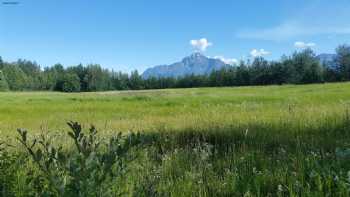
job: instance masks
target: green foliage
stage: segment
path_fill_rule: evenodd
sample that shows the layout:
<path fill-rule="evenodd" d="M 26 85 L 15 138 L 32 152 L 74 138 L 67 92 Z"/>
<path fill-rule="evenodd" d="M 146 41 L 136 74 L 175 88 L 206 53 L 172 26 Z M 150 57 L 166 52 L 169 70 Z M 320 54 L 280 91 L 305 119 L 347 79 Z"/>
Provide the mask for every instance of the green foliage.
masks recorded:
<path fill-rule="evenodd" d="M 252 64 L 251 69 L 251 84 L 260 84 L 262 85 L 271 84 L 273 80 L 272 76 L 272 72 L 271 68 L 273 67 L 270 67 L 268 61 L 267 61 L 260 57 L 261 58 L 255 58 Z"/>
<path fill-rule="evenodd" d="M 9 89 L 9 87 L 4 75 L 2 71 L 0 69 L 0 91 L 8 91 Z"/>
<path fill-rule="evenodd" d="M 87 91 L 91 91 L 108 90 L 110 89 L 110 85 L 109 76 L 108 70 L 105 70 L 100 67 L 100 65 L 88 65 L 86 68 L 86 74 L 84 78 L 85 83 L 86 81 L 87 87 Z"/>
<path fill-rule="evenodd" d="M 64 74 L 62 87 L 62 91 L 67 92 L 79 92 L 81 87 L 80 82 L 80 80 L 76 73 L 67 73 L 65 74 Z"/>
<path fill-rule="evenodd" d="M 0 57 L 0 70 L 2 70 L 3 69 L 4 63 L 1 56 Z"/>
<path fill-rule="evenodd" d="M 201 128 L 214 125 L 219 126 L 227 125 L 236 123 L 247 124 L 254 122 L 276 122 L 283 118 L 298 121 L 307 121 L 311 124 L 317 124 L 317 119 L 325 115 L 337 115 L 343 113 L 344 109 L 349 108 L 350 88 L 350 83 L 327 83 L 323 84 L 301 85 L 266 86 L 211 88 L 173 89 L 142 91 L 124 91 L 120 92 L 64 94 L 57 92 L 0 92 L 0 101 L 0 128 L 1 134 L 13 136 L 12 129 L 22 125 L 28 129 L 37 131 L 42 127 L 46 131 L 48 126 L 52 124 L 52 129 L 64 130 L 65 117 L 75 118 L 85 125 L 92 121 L 98 128 L 105 128 L 109 132 L 114 130 L 121 131 L 150 131 L 156 128 L 175 128 L 179 129 L 190 128 Z M 289 110 L 289 106 L 293 107 L 293 114 Z"/>
<path fill-rule="evenodd" d="M 66 71 L 69 73 L 75 73 L 79 78 L 80 83 L 80 87 L 81 91 L 87 91 L 88 89 L 87 90 L 88 84 L 86 80 L 85 82 L 85 77 L 87 73 L 87 69 L 81 64 L 79 64 L 79 65 L 71 67 L 68 67 Z"/>
<path fill-rule="evenodd" d="M 66 94 L 55 92 L 10 92 L 0 93 L 0 120 L 1 140 L 13 146 L 0 146 L 0 196 L 119 196 L 190 196 L 349 196 L 349 159 L 350 121 L 349 114 L 345 109 L 349 108 L 350 83 L 227 88 L 205 88 L 146 91 L 133 91 L 100 93 Z M 31 130 L 31 134 L 19 135 L 19 139 L 27 142 L 25 146 L 4 136 L 17 134 L 10 129 L 20 126 Z M 85 124 L 70 123 L 68 136 L 62 131 L 66 131 L 65 117 L 72 117 L 72 114 Z M 110 155 L 110 150 L 119 150 L 115 161 L 108 162 L 100 155 Z M 90 122 L 103 129 L 96 133 L 94 127 L 88 127 Z M 25 147 L 31 148 L 35 156 L 31 155 Z M 143 131 L 139 134 L 128 133 L 131 131 Z M 110 144 L 112 138 L 121 139 Z M 121 137 L 115 131 L 123 131 Z M 47 129 L 43 126 L 43 122 L 47 123 Z M 108 172 L 105 179 L 100 178 Z M 50 173 L 46 173 L 46 167 Z"/>
<path fill-rule="evenodd" d="M 30 86 L 30 81 L 29 81 L 27 76 L 26 75 L 18 65 L 14 64 L 9 64 L 5 63 L 2 71 L 3 71 L 4 74 L 9 86 L 11 90 L 17 90 L 15 91 L 22 90 L 27 90 Z"/>
<path fill-rule="evenodd" d="M 111 83 L 114 89 L 119 90 L 125 90 L 129 89 L 129 87 L 128 82 L 129 78 L 128 74 L 125 74 L 121 72 L 117 72 L 117 73 L 112 72 Z"/>
<path fill-rule="evenodd" d="M 129 80 L 129 85 L 130 89 L 139 90 L 139 89 L 143 89 L 143 81 L 140 75 L 139 75 L 137 70 L 136 70 L 132 72 Z"/>
<path fill-rule="evenodd" d="M 65 71 L 63 67 L 64 66 L 60 64 L 56 64 L 49 70 L 52 70 L 48 72 L 53 74 L 52 75 L 50 79 L 51 80 L 52 80 L 53 87 L 52 89 L 56 91 L 63 91 L 63 85 L 65 81 Z"/>
<path fill-rule="evenodd" d="M 341 45 L 336 49 L 337 55 L 336 62 L 337 70 L 341 80 L 346 81 L 350 80 L 350 46 L 348 45 Z"/>
<path fill-rule="evenodd" d="M 41 82 L 41 78 L 40 80 L 41 74 L 41 70 L 39 65 L 35 62 L 19 59 L 15 64 L 24 72 L 27 78 L 28 88 L 30 90 L 35 90 L 40 88 Z"/>
<path fill-rule="evenodd" d="M 219 70 L 215 70 L 211 73 L 207 75 L 189 75 L 176 78 L 170 77 L 166 77 L 162 78 L 152 77 L 145 79 L 135 70 L 129 74 L 101 68 L 99 64 L 91 64 L 86 66 L 80 65 L 64 68 L 61 64 L 57 64 L 52 67 L 47 67 L 42 70 L 39 65 L 35 62 L 20 59 L 16 62 L 12 63 L 8 63 L 0 61 L 0 69 L 3 69 L 11 90 L 50 90 L 70 92 L 85 91 L 131 90 L 152 89 L 177 88 L 208 87 L 235 86 L 285 84 L 305 84 L 325 82 L 347 81 L 350 80 L 350 47 L 347 45 L 341 45 L 336 49 L 337 57 L 335 61 L 336 67 L 322 65 L 314 53 L 311 49 L 306 49 L 302 51 L 296 52 L 290 56 L 282 56 L 281 61 L 268 61 L 260 57 L 245 62 L 241 61 L 238 66 L 227 66 Z"/>
<path fill-rule="evenodd" d="M 126 170 L 125 162 L 133 158 L 126 158 L 126 155 L 136 140 L 136 135 L 132 135 L 126 139 L 120 134 L 109 139 L 109 141 L 103 141 L 97 137 L 97 130 L 92 125 L 87 133 L 83 133 L 81 125 L 76 122 L 69 122 L 68 124 L 71 130 L 68 134 L 75 144 L 68 153 L 62 150 L 62 146 L 57 147 L 52 144 L 53 139 L 48 139 L 44 134 L 30 141 L 26 130 L 18 129 L 19 136 L 18 140 L 22 145 L 39 171 L 38 173 L 32 175 L 31 180 L 41 180 L 40 190 L 33 192 L 40 196 L 46 195 L 53 196 L 119 196 L 122 192 L 117 188 L 113 188 L 113 184 L 117 184 L 117 178 L 125 174 Z"/>
<path fill-rule="evenodd" d="M 314 83 L 321 82 L 323 77 L 322 78 L 322 73 L 321 66 L 314 53 L 311 49 L 306 49 L 301 52 L 295 53 L 294 53 L 292 57 L 288 60 L 291 67 L 290 69 L 291 71 L 291 78 L 289 81 L 296 83 L 304 83 L 302 84 L 310 83 Z"/>
<path fill-rule="evenodd" d="M 75 122 L 69 122 L 70 131 L 68 135 L 72 142 L 68 149 L 58 145 L 60 141 L 58 136 L 43 135 L 35 137 L 29 136 L 26 130 L 18 129 L 18 141 L 25 150 L 21 151 L 17 147 L 0 144 L 0 191 L 3 196 L 125 196 L 349 196 L 350 190 L 349 183 L 350 179 L 349 148 L 348 141 L 350 137 L 349 128 L 349 119 L 344 116 L 341 122 L 335 118 L 327 118 L 320 120 L 319 125 L 299 124 L 285 120 L 276 125 L 270 124 L 259 124 L 251 125 L 245 128 L 235 126 L 216 128 L 208 128 L 199 130 L 187 129 L 180 131 L 158 131 L 139 134 L 130 133 L 123 135 L 119 134 L 104 138 L 99 137 L 95 128 L 91 126 L 87 132 L 83 132 L 83 127 Z M 64 144 L 69 143 L 64 136 Z"/>
<path fill-rule="evenodd" d="M 236 79 L 232 80 L 238 85 L 250 85 L 250 75 L 252 74 L 250 74 L 248 66 L 242 61 L 241 60 L 239 67 L 237 67 L 236 74 Z"/>

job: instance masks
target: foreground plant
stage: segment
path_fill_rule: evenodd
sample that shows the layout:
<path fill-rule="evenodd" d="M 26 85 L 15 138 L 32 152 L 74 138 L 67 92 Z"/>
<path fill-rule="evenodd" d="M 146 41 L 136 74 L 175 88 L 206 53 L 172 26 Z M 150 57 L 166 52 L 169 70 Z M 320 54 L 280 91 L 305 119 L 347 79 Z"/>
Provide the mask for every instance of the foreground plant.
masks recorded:
<path fill-rule="evenodd" d="M 291 124 L 289 128 L 282 124 L 275 127 L 269 124 L 255 125 L 249 127 L 209 128 L 205 130 L 157 131 L 155 133 L 145 132 L 141 134 L 119 134 L 113 137 L 100 138 L 96 129 L 92 126 L 85 131 L 80 124 L 73 122 L 68 123 L 70 130 L 62 146 L 57 146 L 62 138 L 57 138 L 52 135 L 43 135 L 35 137 L 29 136 L 27 130 L 18 130 L 19 134 L 18 140 L 25 151 L 18 149 L 18 146 L 9 147 L 10 140 L 0 140 L 7 143 L 0 143 L 0 197 L 23 196 L 131 196 L 198 196 L 202 197 L 217 196 L 342 196 L 346 197 L 350 195 L 350 182 L 349 143 L 350 135 L 347 121 L 344 117 L 339 120 L 329 118 L 316 127 L 302 126 L 298 129 Z"/>
<path fill-rule="evenodd" d="M 44 183 L 42 188 L 38 191 L 39 195 L 70 196 L 118 196 L 123 192 L 110 189 L 116 187 L 109 187 L 112 183 L 116 184 L 117 178 L 123 175 L 126 171 L 125 162 L 133 158 L 126 158 L 126 154 L 133 145 L 134 139 L 136 135 L 132 135 L 124 138 L 120 133 L 116 136 L 111 138 L 107 141 L 101 140 L 97 137 L 97 129 L 92 125 L 87 133 L 83 132 L 82 127 L 78 122 L 68 122 L 68 126 L 72 129 L 68 134 L 74 143 L 74 148 L 68 152 L 64 152 L 61 146 L 57 147 L 52 144 L 52 139 L 48 138 L 42 134 L 38 139 L 28 140 L 27 131 L 22 129 L 18 129 L 19 136 L 18 139 L 23 146 L 33 162 L 40 172 L 37 178 L 42 178 Z"/>

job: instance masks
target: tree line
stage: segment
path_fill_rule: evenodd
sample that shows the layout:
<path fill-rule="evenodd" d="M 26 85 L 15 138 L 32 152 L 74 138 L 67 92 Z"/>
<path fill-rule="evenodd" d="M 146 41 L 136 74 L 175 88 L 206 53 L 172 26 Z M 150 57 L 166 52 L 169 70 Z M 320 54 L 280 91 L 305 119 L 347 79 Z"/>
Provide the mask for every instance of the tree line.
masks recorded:
<path fill-rule="evenodd" d="M 102 91 L 115 90 L 130 90 L 153 89 L 176 88 L 207 87 L 232 86 L 262 85 L 283 84 L 301 84 L 346 81 L 350 81 L 350 45 L 343 44 L 336 48 L 336 58 L 332 61 L 331 65 L 322 63 L 311 49 L 307 49 L 295 52 L 289 56 L 282 56 L 279 61 L 268 61 L 261 57 L 258 57 L 251 61 L 241 61 L 237 66 L 228 66 L 220 70 L 214 71 L 207 75 L 189 75 L 177 78 L 170 77 L 162 78 L 153 77 L 145 79 L 136 70 L 129 74 L 106 69 L 97 64 L 92 64 L 85 66 L 81 64 L 65 68 L 62 64 L 57 64 L 51 67 L 42 68 L 35 62 L 21 59 L 11 63 L 3 61 L 0 56 L 0 91 L 29 91 L 36 90 L 72 92 Z"/>

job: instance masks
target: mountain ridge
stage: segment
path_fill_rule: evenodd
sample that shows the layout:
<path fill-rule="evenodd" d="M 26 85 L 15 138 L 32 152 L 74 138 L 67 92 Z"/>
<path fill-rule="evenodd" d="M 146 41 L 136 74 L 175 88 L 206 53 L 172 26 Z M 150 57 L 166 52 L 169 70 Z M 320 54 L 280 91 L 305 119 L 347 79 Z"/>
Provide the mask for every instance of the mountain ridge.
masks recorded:
<path fill-rule="evenodd" d="M 143 72 L 142 77 L 146 79 L 152 77 L 160 78 L 161 77 L 180 77 L 193 74 L 196 75 L 210 74 L 212 71 L 219 70 L 229 65 L 219 59 L 207 57 L 202 54 L 197 52 L 190 55 L 191 56 L 184 57 L 181 61 L 168 65 L 160 65 L 152 67 L 147 69 Z"/>

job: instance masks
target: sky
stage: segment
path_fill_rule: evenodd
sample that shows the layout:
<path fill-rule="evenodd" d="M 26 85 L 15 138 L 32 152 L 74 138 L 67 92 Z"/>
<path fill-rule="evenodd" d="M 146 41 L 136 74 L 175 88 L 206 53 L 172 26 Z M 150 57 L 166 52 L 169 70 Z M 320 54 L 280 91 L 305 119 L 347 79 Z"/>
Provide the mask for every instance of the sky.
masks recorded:
<path fill-rule="evenodd" d="M 14 61 L 20 58 L 34 60 L 43 67 L 50 66 L 60 63 L 66 66 L 71 66 L 79 64 L 97 63 L 106 68 L 128 72 L 136 69 L 142 72 L 147 68 L 153 66 L 173 63 L 194 52 L 200 52 L 207 56 L 218 58 L 229 63 L 233 63 L 240 60 L 260 56 L 270 60 L 277 60 L 284 54 L 290 54 L 296 50 L 310 47 L 317 53 L 334 53 L 334 49 L 340 44 L 349 43 L 350 39 L 350 0 L 263 0 L 220 0 L 216 1 L 192 0 L 88 0 L 0 0 L 0 55 L 6 61 Z M 13 4 L 7 2 L 19 2 Z"/>

